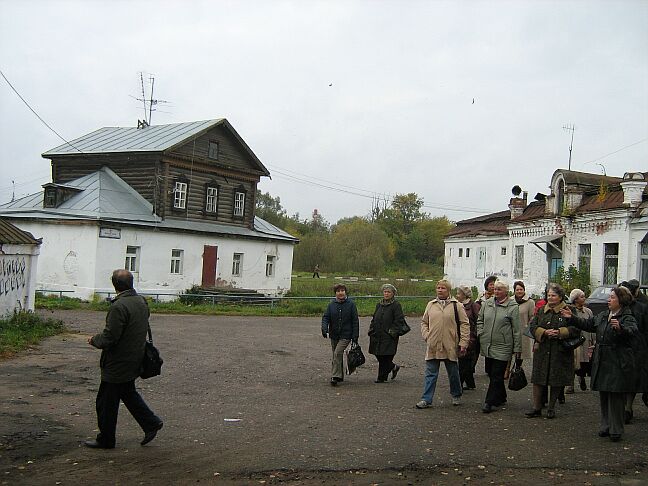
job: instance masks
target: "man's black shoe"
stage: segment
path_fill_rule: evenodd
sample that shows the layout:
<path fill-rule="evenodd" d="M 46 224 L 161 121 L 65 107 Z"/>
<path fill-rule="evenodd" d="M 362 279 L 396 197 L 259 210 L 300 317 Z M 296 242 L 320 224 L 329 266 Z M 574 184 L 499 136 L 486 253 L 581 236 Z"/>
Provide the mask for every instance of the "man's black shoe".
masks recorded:
<path fill-rule="evenodd" d="M 86 447 L 97 449 L 112 449 L 116 446 L 112 445 L 112 446 L 101 443 L 96 440 L 90 440 L 83 442 Z"/>
<path fill-rule="evenodd" d="M 141 444 L 143 446 L 150 442 L 156 437 L 157 433 L 163 426 L 163 422 L 160 422 L 155 428 L 150 431 L 146 432 Z"/>

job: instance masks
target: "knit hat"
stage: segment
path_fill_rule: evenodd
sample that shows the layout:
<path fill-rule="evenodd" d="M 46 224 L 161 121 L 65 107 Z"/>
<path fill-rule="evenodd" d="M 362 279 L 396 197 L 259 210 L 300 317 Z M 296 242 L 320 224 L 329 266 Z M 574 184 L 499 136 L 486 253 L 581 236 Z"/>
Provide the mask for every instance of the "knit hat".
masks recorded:
<path fill-rule="evenodd" d="M 397 290 L 396 287 L 391 284 L 388 283 L 383 285 L 382 284 L 381 291 L 388 290 L 389 290 L 395 295 L 397 294 Z"/>
<path fill-rule="evenodd" d="M 462 292 L 467 298 L 472 298 L 472 292 L 471 288 L 465 285 L 461 285 L 457 287 L 457 290 Z"/>

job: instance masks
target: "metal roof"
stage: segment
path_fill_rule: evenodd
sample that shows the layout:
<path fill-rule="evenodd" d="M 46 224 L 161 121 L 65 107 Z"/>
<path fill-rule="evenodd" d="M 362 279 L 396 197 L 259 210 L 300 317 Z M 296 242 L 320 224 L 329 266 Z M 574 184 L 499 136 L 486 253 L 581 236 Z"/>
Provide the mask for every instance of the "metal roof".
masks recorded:
<path fill-rule="evenodd" d="M 27 218 L 47 220 L 93 220 L 163 229 L 189 231 L 224 235 L 241 236 L 255 238 L 266 238 L 296 242 L 298 239 L 260 218 L 254 217 L 254 229 L 228 224 L 178 219 L 167 219 L 163 220 L 153 213 L 152 205 L 110 169 L 105 166 L 100 170 L 66 184 L 81 190 L 55 208 L 43 208 L 43 191 L 0 206 L 0 216 L 15 218 Z"/>
<path fill-rule="evenodd" d="M 90 133 L 47 151 L 41 155 L 47 157 L 58 155 L 90 154 L 132 152 L 158 152 L 166 150 L 224 121 L 224 117 L 219 119 L 162 125 L 152 125 L 145 128 L 125 127 L 105 127 Z"/>
<path fill-rule="evenodd" d="M 5 219 L 0 218 L 0 244 L 17 244 L 40 245 L 41 241 L 35 239 L 31 233 L 22 230 L 18 228 Z"/>

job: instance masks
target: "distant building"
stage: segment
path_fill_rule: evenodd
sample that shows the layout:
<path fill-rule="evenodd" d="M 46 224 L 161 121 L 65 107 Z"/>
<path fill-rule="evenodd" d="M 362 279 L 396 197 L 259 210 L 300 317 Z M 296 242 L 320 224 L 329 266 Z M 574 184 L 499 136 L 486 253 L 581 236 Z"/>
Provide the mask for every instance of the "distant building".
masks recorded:
<path fill-rule="evenodd" d="M 52 163 L 52 182 L 43 185 L 44 191 L 0 206 L 0 216 L 9 219 L 20 228 L 42 235 L 43 242 L 37 280 L 40 286 L 52 290 L 74 290 L 77 297 L 88 298 L 94 293 L 111 291 L 110 274 L 114 268 L 127 268 L 134 273 L 138 291 L 153 293 L 177 293 L 193 286 L 251 289 L 270 295 L 282 294 L 290 289 L 293 249 L 298 239 L 254 215 L 257 182 L 270 174 L 226 119 L 199 122 L 131 128 L 103 128 L 43 153 Z"/>
<path fill-rule="evenodd" d="M 21 230 L 6 220 L 0 218 L 0 317 L 10 314 L 15 311 L 34 310 L 34 303 L 39 250 L 41 242 L 33 237 L 30 233 Z"/>
<path fill-rule="evenodd" d="M 648 285 L 648 173 L 628 172 L 621 178 L 559 169 L 554 172 L 550 183 L 551 191 L 547 197 L 539 193 L 534 201 L 527 205 L 527 193 L 517 194 L 510 201 L 509 210 L 461 221 L 445 238 L 445 275 L 456 285 L 462 284 L 477 286 L 481 291 L 484 278 L 490 275 L 500 276 L 511 284 L 517 279 L 524 280 L 528 292 L 538 294 L 542 292 L 547 281 L 551 281 L 559 267 L 585 267 L 589 273 L 592 287 L 603 284 L 613 284 L 636 277 L 643 285 Z"/>

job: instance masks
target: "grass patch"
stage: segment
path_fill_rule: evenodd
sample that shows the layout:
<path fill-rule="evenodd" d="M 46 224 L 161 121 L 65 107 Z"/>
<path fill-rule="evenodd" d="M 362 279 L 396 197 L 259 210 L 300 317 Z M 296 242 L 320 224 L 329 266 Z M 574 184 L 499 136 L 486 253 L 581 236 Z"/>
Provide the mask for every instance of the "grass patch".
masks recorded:
<path fill-rule="evenodd" d="M 55 295 L 51 294 L 46 295 L 41 292 L 36 292 L 35 297 L 35 306 L 40 309 L 55 310 L 62 310 L 79 309 L 83 307 L 84 303 L 81 299 Z"/>
<path fill-rule="evenodd" d="M 0 357 L 7 357 L 38 343 L 45 337 L 52 336 L 64 332 L 66 329 L 62 321 L 49 318 L 45 319 L 31 312 L 15 313 L 8 318 L 0 319 Z"/>

